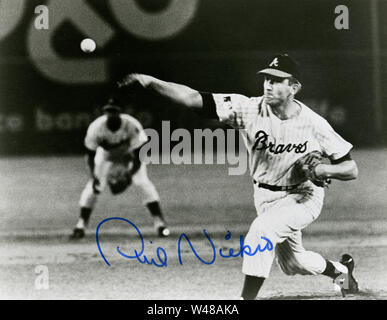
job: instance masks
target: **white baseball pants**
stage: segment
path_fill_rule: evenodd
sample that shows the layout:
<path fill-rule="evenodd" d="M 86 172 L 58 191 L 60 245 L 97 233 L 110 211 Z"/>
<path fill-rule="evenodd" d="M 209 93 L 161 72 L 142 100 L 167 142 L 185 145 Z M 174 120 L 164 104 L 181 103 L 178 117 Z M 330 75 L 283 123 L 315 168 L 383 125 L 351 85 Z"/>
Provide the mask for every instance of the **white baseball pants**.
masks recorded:
<path fill-rule="evenodd" d="M 150 180 L 148 176 L 147 171 L 146 164 L 142 163 L 139 169 L 132 177 L 133 187 L 137 188 L 143 199 L 143 205 L 151 202 L 159 201 L 159 195 L 154 185 Z M 98 191 L 101 192 L 106 188 L 107 184 L 107 175 L 110 169 L 113 164 L 113 162 L 105 159 L 103 149 L 98 148 L 94 159 L 95 163 L 94 174 L 98 178 L 100 183 L 98 187 Z M 93 189 L 93 181 L 89 180 L 80 196 L 79 206 L 93 209 L 96 203 L 98 196 Z"/>
<path fill-rule="evenodd" d="M 245 254 L 243 258 L 243 263 L 242 272 L 247 275 L 266 278 L 269 276 L 270 271 L 274 258 L 277 257 L 277 262 L 285 274 L 292 275 L 296 274 L 309 275 L 321 274 L 326 269 L 326 261 L 320 254 L 310 251 L 305 250 L 302 244 L 301 230 L 310 224 L 318 217 L 321 212 L 324 196 L 324 189 L 317 187 L 311 182 L 307 182 L 302 185 L 302 189 L 291 191 L 272 191 L 254 186 L 254 200 L 257 213 L 257 217 L 252 224 L 245 239 L 245 245 L 249 245 L 253 252 L 259 244 L 263 249 L 268 242 L 261 239 L 262 235 L 272 242 L 274 249 L 270 251 L 258 252 L 254 255 L 250 256 Z"/>

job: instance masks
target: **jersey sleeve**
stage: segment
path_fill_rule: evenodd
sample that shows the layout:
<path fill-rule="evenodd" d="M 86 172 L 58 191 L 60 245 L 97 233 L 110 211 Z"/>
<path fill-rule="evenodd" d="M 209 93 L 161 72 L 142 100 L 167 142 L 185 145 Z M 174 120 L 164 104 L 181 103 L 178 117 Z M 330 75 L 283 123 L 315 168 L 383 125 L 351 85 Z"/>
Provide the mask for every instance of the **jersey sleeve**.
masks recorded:
<path fill-rule="evenodd" d="M 339 159 L 343 157 L 350 152 L 353 146 L 352 144 L 348 142 L 344 139 L 337 133 L 334 130 L 328 122 L 325 120 L 321 122 L 318 128 L 318 132 L 317 137 L 319 141 L 322 150 L 324 154 L 330 158 L 331 160 L 335 160 Z"/>
<path fill-rule="evenodd" d="M 144 130 L 142 129 L 141 129 L 132 141 L 130 148 L 130 150 L 134 150 L 139 148 L 143 145 L 148 141 L 148 138 Z"/>
<path fill-rule="evenodd" d="M 252 113 L 252 103 L 249 97 L 237 94 L 213 94 L 214 99 L 216 107 L 216 112 L 218 116 L 220 121 L 229 125 L 237 129 L 243 129 L 248 121 Z"/>
<path fill-rule="evenodd" d="M 140 122 L 135 119 L 135 118 L 131 117 L 131 118 L 127 117 L 129 126 L 130 126 L 131 138 L 131 142 L 128 150 L 132 151 L 139 148 L 148 141 L 148 138 Z"/>
<path fill-rule="evenodd" d="M 87 149 L 95 151 L 98 147 L 99 146 L 98 139 L 98 127 L 97 122 L 93 122 L 88 128 L 86 136 L 84 140 L 84 144 Z"/>

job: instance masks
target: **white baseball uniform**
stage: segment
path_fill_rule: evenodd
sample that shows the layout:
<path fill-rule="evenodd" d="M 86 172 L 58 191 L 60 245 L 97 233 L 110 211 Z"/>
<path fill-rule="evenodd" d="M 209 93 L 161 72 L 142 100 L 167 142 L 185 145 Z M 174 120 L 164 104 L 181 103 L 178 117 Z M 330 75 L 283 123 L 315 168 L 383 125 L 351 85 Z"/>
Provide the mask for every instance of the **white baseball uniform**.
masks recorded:
<path fill-rule="evenodd" d="M 98 178 L 100 183 L 98 187 L 99 192 L 103 191 L 107 184 L 107 175 L 112 165 L 116 162 L 120 162 L 127 155 L 147 142 L 147 137 L 140 122 L 133 117 L 127 114 L 121 114 L 121 126 L 117 131 L 113 132 L 108 129 L 106 124 L 108 116 L 104 115 L 98 118 L 89 125 L 85 139 L 85 146 L 90 150 L 96 150 L 94 174 Z M 159 201 L 159 196 L 157 191 L 153 184 L 148 178 L 146 165 L 142 162 L 139 170 L 133 175 L 132 180 L 133 184 L 140 192 L 143 198 L 144 204 L 156 201 Z M 89 180 L 82 193 L 80 199 L 80 207 L 94 208 L 98 195 L 93 192 L 93 181 Z M 133 164 L 129 162 L 129 166 Z"/>
<path fill-rule="evenodd" d="M 257 213 L 257 217 L 253 222 L 245 239 L 245 244 L 250 246 L 254 250 L 260 244 L 262 248 L 266 245 L 266 240 L 260 240 L 262 236 L 268 238 L 275 245 L 275 250 L 260 252 L 252 256 L 244 255 L 242 272 L 248 275 L 267 278 L 275 256 L 280 267 L 287 274 L 320 274 L 325 270 L 326 262 L 324 258 L 317 253 L 304 250 L 301 239 L 301 230 L 317 219 L 322 209 L 324 194 L 324 189 L 316 186 L 310 181 L 298 181 L 291 173 L 292 167 L 297 160 L 312 151 L 317 150 L 334 161 L 348 154 L 353 146 L 334 131 L 327 121 L 299 101 L 293 100 L 301 107 L 301 111 L 294 117 L 284 120 L 279 119 L 272 111 L 271 107 L 265 103 L 263 97 L 248 97 L 236 94 L 213 94 L 217 114 L 220 120 L 240 130 L 249 154 L 250 173 L 254 181 L 254 200 Z M 300 185 L 295 189 L 288 191 L 272 191 L 258 186 L 259 182 L 274 186 L 289 186 Z"/>

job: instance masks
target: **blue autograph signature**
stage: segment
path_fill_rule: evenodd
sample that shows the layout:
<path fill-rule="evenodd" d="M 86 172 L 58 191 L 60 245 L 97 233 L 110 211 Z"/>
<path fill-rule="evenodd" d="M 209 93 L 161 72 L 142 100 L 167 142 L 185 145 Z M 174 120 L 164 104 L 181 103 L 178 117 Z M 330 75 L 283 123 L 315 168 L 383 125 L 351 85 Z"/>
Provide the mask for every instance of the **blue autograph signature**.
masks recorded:
<path fill-rule="evenodd" d="M 119 217 L 106 218 L 98 224 L 96 231 L 96 242 L 101 256 L 107 265 L 110 266 L 110 264 L 103 253 L 100 245 L 99 236 L 99 232 L 102 225 L 106 222 L 115 220 L 119 220 L 128 223 L 135 229 L 138 234 L 140 242 L 139 249 L 134 249 L 134 254 L 130 255 L 123 252 L 118 245 L 116 248 L 118 253 L 125 258 L 130 259 L 136 259 L 139 263 L 144 264 L 152 265 L 159 268 L 163 267 L 167 267 L 167 253 L 163 247 L 157 247 L 156 252 L 157 259 L 153 258 L 149 258 L 144 254 L 145 246 L 143 237 L 138 227 L 132 221 Z M 269 251 L 273 250 L 273 245 L 271 241 L 264 237 L 260 237 L 267 242 L 263 248 L 259 244 L 254 250 L 248 245 L 244 245 L 244 238 L 241 234 L 240 239 L 240 248 L 236 253 L 233 248 L 228 249 L 228 253 L 226 255 L 222 248 L 218 250 L 219 256 L 226 259 L 231 258 L 243 257 L 244 254 L 252 256 L 260 252 Z M 206 261 L 197 253 L 188 236 L 184 233 L 181 234 L 178 240 L 178 247 L 177 245 L 179 262 L 182 266 L 183 264 L 181 253 L 181 248 L 182 240 L 186 240 L 197 259 L 204 264 L 209 265 L 213 264 L 216 260 L 217 252 L 215 245 L 205 229 L 204 228 L 203 232 L 209 243 L 212 249 L 212 258 L 210 261 Z M 225 236 L 225 240 L 229 240 L 231 237 L 231 233 L 229 230 Z"/>

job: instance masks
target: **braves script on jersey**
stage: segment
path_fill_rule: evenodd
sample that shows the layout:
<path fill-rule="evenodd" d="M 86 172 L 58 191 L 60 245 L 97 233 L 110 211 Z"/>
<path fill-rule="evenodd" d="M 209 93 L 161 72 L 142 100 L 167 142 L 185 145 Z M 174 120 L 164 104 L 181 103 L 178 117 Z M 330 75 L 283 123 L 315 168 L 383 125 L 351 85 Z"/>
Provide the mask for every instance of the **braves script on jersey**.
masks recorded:
<path fill-rule="evenodd" d="M 121 114 L 121 126 L 117 131 L 113 132 L 108 129 L 106 124 L 107 116 L 105 115 L 98 118 L 90 124 L 85 140 L 85 146 L 91 150 L 95 150 L 99 147 L 103 148 L 104 152 L 104 156 L 106 160 L 111 160 L 118 159 L 129 152 L 142 146 L 147 141 L 147 137 L 140 123 L 136 119 L 129 115 L 125 114 Z"/>
<path fill-rule="evenodd" d="M 250 98 L 237 94 L 213 94 L 217 113 L 221 121 L 241 130 L 249 155 L 251 176 L 258 182 L 272 185 L 285 186 L 295 185 L 304 181 L 297 181 L 291 174 L 291 169 L 295 162 L 305 154 L 315 150 L 319 151 L 331 159 L 336 160 L 346 155 L 353 146 L 335 132 L 328 122 L 301 102 L 294 100 L 301 108 L 300 113 L 289 119 L 281 120 L 273 113 L 271 107 L 264 103 L 263 97 L 254 97 Z"/>

